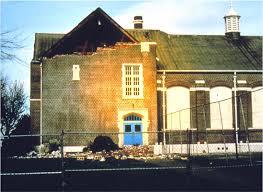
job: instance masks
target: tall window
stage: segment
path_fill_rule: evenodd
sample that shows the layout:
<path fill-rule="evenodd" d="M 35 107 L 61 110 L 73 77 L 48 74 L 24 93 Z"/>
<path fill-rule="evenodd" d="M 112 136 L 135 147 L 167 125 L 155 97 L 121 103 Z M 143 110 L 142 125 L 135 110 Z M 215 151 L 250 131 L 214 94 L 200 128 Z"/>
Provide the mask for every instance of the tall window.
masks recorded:
<path fill-rule="evenodd" d="M 143 84 L 142 69 L 142 65 L 140 64 L 123 64 L 123 80 L 123 97 L 126 98 L 142 98 L 143 96 Z"/>
<path fill-rule="evenodd" d="M 252 96 L 252 118 L 253 128 L 258 128 L 263 129 L 263 96 L 263 87 L 257 87 L 253 89 Z"/>
<path fill-rule="evenodd" d="M 210 90 L 210 103 L 211 101 L 210 108 L 210 114 L 211 128 L 214 129 L 232 129 L 233 127 L 232 123 L 233 119 L 232 108 L 232 91 L 229 87 L 217 86 L 219 87 L 215 87 Z"/>
<path fill-rule="evenodd" d="M 167 129 L 172 130 L 181 130 L 179 129 L 185 130 L 190 127 L 190 92 L 188 88 L 177 86 L 173 87 L 171 87 L 167 89 Z"/>

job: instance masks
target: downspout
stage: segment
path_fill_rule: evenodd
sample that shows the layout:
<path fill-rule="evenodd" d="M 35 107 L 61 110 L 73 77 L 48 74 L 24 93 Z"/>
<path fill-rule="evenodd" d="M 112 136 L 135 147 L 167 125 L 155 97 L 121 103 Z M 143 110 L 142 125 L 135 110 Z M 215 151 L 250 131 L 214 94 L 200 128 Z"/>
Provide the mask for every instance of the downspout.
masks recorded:
<path fill-rule="evenodd" d="M 163 95 L 162 101 L 163 99 L 162 109 L 163 107 L 163 141 L 164 143 L 162 144 L 166 145 L 166 138 L 165 134 L 166 128 L 165 130 L 166 120 L 166 115 L 165 110 L 166 112 L 165 107 L 165 72 L 163 72 L 162 79 L 162 89 L 163 93 L 162 97 Z"/>
<path fill-rule="evenodd" d="M 238 146 L 237 148 L 238 142 L 238 132 L 237 128 L 238 130 L 237 125 L 238 121 L 237 120 L 237 79 L 236 81 L 237 75 L 235 71 L 233 76 L 234 86 L 234 106 L 235 122 L 235 136 L 236 140 L 235 144 L 236 152 L 236 159 L 238 159 Z"/>
<path fill-rule="evenodd" d="M 41 145 L 43 140 L 42 137 L 42 132 L 43 134 L 42 129 L 42 79 L 43 81 L 42 76 L 42 61 L 40 64 L 40 143 Z"/>

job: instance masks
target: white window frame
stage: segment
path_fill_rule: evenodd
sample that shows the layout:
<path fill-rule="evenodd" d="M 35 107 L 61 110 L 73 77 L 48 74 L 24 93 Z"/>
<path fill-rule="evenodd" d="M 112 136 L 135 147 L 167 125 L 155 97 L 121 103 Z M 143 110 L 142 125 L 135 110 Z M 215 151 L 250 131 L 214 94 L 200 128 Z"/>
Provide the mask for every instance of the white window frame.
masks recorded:
<path fill-rule="evenodd" d="M 190 89 L 182 86 L 174 86 L 168 88 L 166 93 L 167 95 L 167 130 L 183 130 L 190 129 L 191 120 L 190 111 Z"/>
<path fill-rule="evenodd" d="M 79 81 L 80 79 L 80 69 L 79 65 L 73 65 L 72 69 L 73 73 L 72 80 L 75 81 Z"/>
<path fill-rule="evenodd" d="M 223 126 L 223 130 L 228 130 L 226 129 L 232 130 L 234 129 L 232 125 L 233 123 L 233 113 L 232 108 L 233 110 L 232 101 L 232 89 L 228 87 L 224 86 L 217 86 L 210 89 L 210 114 L 211 130 L 221 130 Z M 220 114 L 222 115 L 222 119 L 223 123 L 224 124 L 222 125 Z M 219 98 L 216 94 L 220 93 Z M 227 96 L 226 90 L 227 91 L 229 95 Z M 219 104 L 217 103 L 220 103 L 220 107 L 219 109 Z"/>
<path fill-rule="evenodd" d="M 122 66 L 122 98 L 125 99 L 143 99 L 143 94 L 144 88 L 143 81 L 144 83 L 143 72 L 143 67 L 141 63 L 123 63 Z M 134 88 L 133 90 L 134 82 L 133 75 L 129 75 L 131 76 L 131 95 L 127 95 L 126 92 L 126 86 L 127 88 L 126 81 L 126 77 L 127 77 L 125 69 L 126 66 L 134 67 L 135 66 L 139 67 L 139 95 L 134 95 Z M 134 71 L 132 70 L 131 70 L 132 72 Z"/>
<path fill-rule="evenodd" d="M 261 106 L 263 105 L 263 102 L 261 97 L 260 97 L 262 90 L 263 86 L 259 86 L 252 89 L 251 98 L 252 102 L 252 124 L 254 129 L 261 129 L 262 131 L 263 127 L 262 125 L 263 119 L 263 111 Z M 259 92 L 256 91 L 261 91 Z"/>

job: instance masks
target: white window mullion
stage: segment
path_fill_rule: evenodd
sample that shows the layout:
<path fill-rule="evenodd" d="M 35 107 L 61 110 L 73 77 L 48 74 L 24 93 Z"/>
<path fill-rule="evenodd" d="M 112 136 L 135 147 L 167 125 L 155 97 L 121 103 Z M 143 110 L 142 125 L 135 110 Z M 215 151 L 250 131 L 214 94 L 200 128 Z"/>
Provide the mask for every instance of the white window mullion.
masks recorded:
<path fill-rule="evenodd" d="M 143 81 L 142 64 L 123 64 L 123 68 L 122 66 L 123 72 L 122 70 L 123 77 L 122 75 L 123 83 L 123 98 L 128 98 L 126 99 L 133 98 L 142 98 L 143 96 Z"/>
<path fill-rule="evenodd" d="M 134 96 L 134 74 L 133 76 L 134 70 L 132 65 L 131 70 L 131 96 Z"/>
<path fill-rule="evenodd" d="M 144 84 L 143 81 L 144 83 L 143 73 L 143 69 L 141 66 L 139 69 L 139 77 L 140 75 L 139 82 L 139 86 L 140 92 L 139 93 L 141 94 L 139 94 L 142 98 L 143 94 L 143 88 Z"/>

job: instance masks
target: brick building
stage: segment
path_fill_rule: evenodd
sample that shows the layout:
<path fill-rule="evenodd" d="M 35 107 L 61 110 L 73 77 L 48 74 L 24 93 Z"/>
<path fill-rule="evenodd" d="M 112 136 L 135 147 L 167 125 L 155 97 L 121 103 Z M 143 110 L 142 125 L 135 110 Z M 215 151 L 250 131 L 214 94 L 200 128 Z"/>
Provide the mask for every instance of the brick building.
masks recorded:
<path fill-rule="evenodd" d="M 197 140 L 202 142 L 206 140 L 202 132 L 214 132 L 223 131 L 231 133 L 238 128 L 240 140 L 246 140 L 242 136 L 242 132 L 249 129 L 262 130 L 263 119 L 262 84 L 262 37 L 252 36 L 241 36 L 239 30 L 239 16 L 232 8 L 225 17 L 226 25 L 226 32 L 224 36 L 200 35 L 173 35 L 157 30 L 143 29 L 142 17 L 138 16 L 134 17 L 134 29 L 125 30 L 106 14 L 102 9 L 98 8 L 89 15 L 67 34 L 57 34 L 35 33 L 34 57 L 31 63 L 31 85 L 30 108 L 34 133 L 59 133 L 63 130 L 67 132 L 107 132 L 124 133 L 111 135 L 113 139 L 120 145 L 140 144 L 147 145 L 162 141 L 165 135 L 166 142 L 173 143 L 179 142 L 176 135 L 188 129 L 198 132 Z M 87 138 L 77 139 L 70 136 L 66 141 L 66 145 L 84 145 L 88 142 Z M 166 135 L 147 133 L 142 134 L 142 132 L 161 132 L 165 129 Z M 257 133 L 252 137 L 257 141 L 261 139 L 261 135 Z M 223 142 L 220 137 L 213 142 Z M 132 137 L 134 131 L 136 136 Z M 229 142 L 233 142 L 230 137 Z"/>

